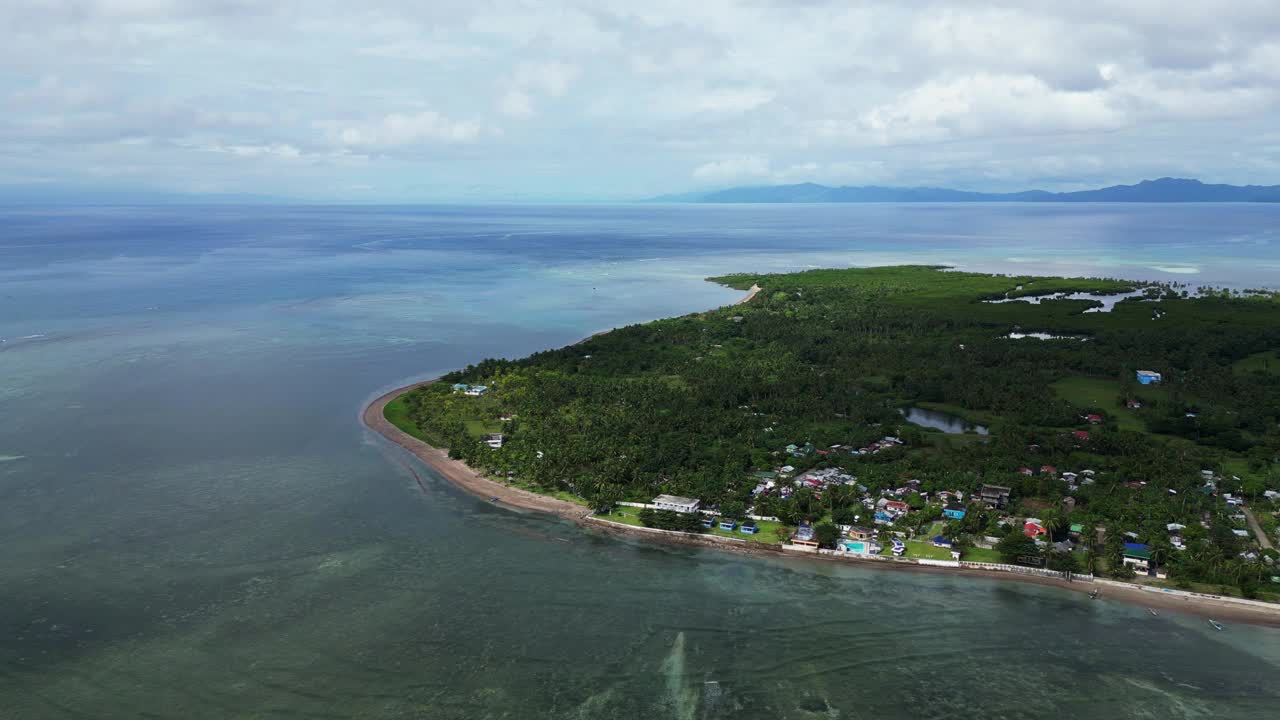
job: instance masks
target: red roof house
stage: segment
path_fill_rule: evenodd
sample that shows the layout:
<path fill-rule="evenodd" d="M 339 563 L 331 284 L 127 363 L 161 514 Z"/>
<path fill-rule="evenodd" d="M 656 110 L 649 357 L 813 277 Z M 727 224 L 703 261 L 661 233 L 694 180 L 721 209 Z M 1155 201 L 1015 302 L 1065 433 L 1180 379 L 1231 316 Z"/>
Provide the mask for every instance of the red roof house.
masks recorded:
<path fill-rule="evenodd" d="M 1043 473 L 1057 475 L 1057 470 L 1055 466 L 1045 465 L 1040 467 L 1040 472 Z"/>
<path fill-rule="evenodd" d="M 1088 441 L 1090 438 L 1090 434 L 1085 431 L 1078 430 L 1072 432 L 1073 437 L 1079 440 L 1084 441 Z"/>

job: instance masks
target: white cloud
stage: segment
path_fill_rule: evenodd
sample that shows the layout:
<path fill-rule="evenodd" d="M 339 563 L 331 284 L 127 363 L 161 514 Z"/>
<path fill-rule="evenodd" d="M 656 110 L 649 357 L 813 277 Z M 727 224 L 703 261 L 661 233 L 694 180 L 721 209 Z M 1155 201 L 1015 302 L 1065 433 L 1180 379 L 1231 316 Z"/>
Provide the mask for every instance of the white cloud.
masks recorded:
<path fill-rule="evenodd" d="M 1268 184 L 1280 181 L 1280 143 L 1273 128 L 1280 111 L 1280 17 L 1275 0 L 1186 0 L 1173 9 L 1163 0 L 981 1 L 703 0 L 570 0 L 474 2 L 467 0 L 260 3 L 249 0 L 10 0 L 0 3 L 0 102 L 0 161 L 8 174 L 73 179 L 86 166 L 167 181 L 185 178 L 193 162 L 235 185 L 253 169 L 267 191 L 371 185 L 370 193 L 421 184 L 423 148 L 431 148 L 433 184 L 489 188 L 515 195 L 531 192 L 621 198 L 678 190 L 687 184 L 790 182 L 975 185 L 1006 190 L 1041 183 L 1053 189 L 1141 179 L 1144 175 L 1191 174 L 1214 180 Z M 522 150 L 482 141 L 500 136 L 493 117 L 509 118 Z M 345 177 L 347 159 L 367 156 L 368 176 Z M 320 164 L 345 165 L 324 175 Z"/>
<path fill-rule="evenodd" d="M 557 98 L 564 96 L 580 73 L 580 69 L 574 65 L 558 61 L 520 63 L 515 70 L 513 80 L 515 86 L 528 90 L 540 92 L 550 97 Z"/>
<path fill-rule="evenodd" d="M 342 128 L 335 133 L 335 139 L 343 145 L 351 147 L 378 148 L 390 148 L 413 145 L 470 143 L 480 139 L 486 130 L 478 123 L 470 121 L 454 121 L 435 111 L 422 111 L 414 114 L 393 113 L 371 122 Z"/>
<path fill-rule="evenodd" d="M 693 178 L 698 181 L 720 183 L 764 178 L 770 175 L 770 164 L 768 160 L 755 155 L 742 155 L 711 161 L 698 166 L 692 173 Z"/>
<path fill-rule="evenodd" d="M 712 112 L 741 113 L 751 110 L 771 102 L 775 96 L 774 92 L 765 88 L 745 87 L 716 90 L 703 96 L 697 103 L 697 109 Z"/>
<path fill-rule="evenodd" d="M 521 118 L 530 116 L 534 114 L 533 103 L 532 99 L 528 92 L 514 88 L 507 91 L 499 101 L 499 108 L 501 112 L 509 116 Z"/>

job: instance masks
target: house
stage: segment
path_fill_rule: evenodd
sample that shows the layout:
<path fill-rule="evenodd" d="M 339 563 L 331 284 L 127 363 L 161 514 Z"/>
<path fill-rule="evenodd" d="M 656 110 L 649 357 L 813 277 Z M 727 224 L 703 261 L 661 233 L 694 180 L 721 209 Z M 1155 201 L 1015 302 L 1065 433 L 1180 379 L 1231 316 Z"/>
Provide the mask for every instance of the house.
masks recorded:
<path fill-rule="evenodd" d="M 698 511 L 701 500 L 664 494 L 657 497 L 651 503 L 655 509 L 662 510 L 669 510 L 681 513 L 693 513 Z"/>
<path fill-rule="evenodd" d="M 1048 465 L 1044 465 L 1040 467 L 1040 472 L 1044 474 L 1055 475 L 1057 474 L 1057 467 Z"/>
<path fill-rule="evenodd" d="M 952 548 L 952 543 L 941 535 L 937 535 L 932 539 L 932 543 L 935 547 L 948 548 Z"/>
<path fill-rule="evenodd" d="M 943 510 L 943 515 L 949 519 L 960 520 L 964 518 L 966 514 L 966 509 L 962 504 L 953 502 L 946 505 Z"/>
<path fill-rule="evenodd" d="M 731 519 L 722 519 L 719 523 L 719 529 L 726 531 L 732 531 L 736 529 L 737 525 L 736 521 Z"/>
<path fill-rule="evenodd" d="M 1029 476 L 1034 474 L 1034 471 L 1029 467 L 1019 467 L 1018 472 L 1021 474 Z"/>
<path fill-rule="evenodd" d="M 1036 518 L 1028 518 L 1024 521 L 1023 528 L 1024 534 L 1031 538 L 1035 538 L 1041 535 L 1046 535 L 1047 531 L 1043 526 L 1040 519 Z"/>
<path fill-rule="evenodd" d="M 863 541 L 868 541 L 874 539 L 876 534 L 872 529 L 862 526 L 853 526 L 848 530 L 848 535 L 851 539 Z"/>
<path fill-rule="evenodd" d="M 1142 403 L 1137 400 L 1129 400 L 1125 402 L 1128 409 L 1142 409 Z"/>
<path fill-rule="evenodd" d="M 1011 489 L 1007 487 L 987 484 L 982 484 L 977 491 L 977 498 L 984 503 L 992 507 L 1003 508 L 1008 502 L 1010 497 Z"/>
<path fill-rule="evenodd" d="M 896 557 L 901 557 L 906 551 L 906 547 L 904 542 L 897 538 L 892 539 L 892 554 Z"/>
<path fill-rule="evenodd" d="M 1239 537 L 1244 538 L 1249 538 L 1249 531 L 1242 529 L 1233 529 L 1232 533 Z"/>
<path fill-rule="evenodd" d="M 452 386 L 452 391 L 456 393 L 459 392 L 465 392 L 470 389 L 470 385 L 463 383 L 457 383 Z"/>
<path fill-rule="evenodd" d="M 715 519 L 709 516 L 705 516 L 701 519 L 701 523 L 704 528 L 709 529 L 713 528 L 715 524 Z"/>
<path fill-rule="evenodd" d="M 1130 542 L 1125 542 L 1123 546 L 1122 555 L 1122 560 L 1124 564 L 1129 565 L 1133 568 L 1135 572 L 1149 574 L 1151 570 L 1151 555 L 1149 546 L 1140 543 Z"/>
<path fill-rule="evenodd" d="M 910 510 L 910 506 L 905 502 L 893 500 L 885 502 L 885 511 L 898 515 L 905 514 Z"/>
<path fill-rule="evenodd" d="M 504 436 L 502 433 L 490 433 L 483 435 L 482 439 L 491 449 L 499 449 L 503 446 Z"/>
<path fill-rule="evenodd" d="M 471 386 L 464 391 L 465 395 L 476 397 L 482 396 L 488 392 L 488 386 L 475 385 L 477 386 Z"/>
<path fill-rule="evenodd" d="M 1090 433 L 1085 431 L 1077 430 L 1072 432 L 1072 436 L 1077 440 L 1087 442 L 1090 438 Z"/>
<path fill-rule="evenodd" d="M 1078 477 L 1078 474 L 1073 472 L 1063 472 L 1060 476 L 1062 480 L 1070 484 L 1075 483 Z"/>
<path fill-rule="evenodd" d="M 807 547 L 817 548 L 819 544 L 814 536 L 814 531 L 812 527 L 808 525 L 800 525 L 792 538 L 792 544 Z"/>
<path fill-rule="evenodd" d="M 1069 526 L 1069 536 L 1073 538 L 1077 539 L 1083 534 L 1084 528 L 1082 524 L 1076 523 Z"/>
<path fill-rule="evenodd" d="M 1101 424 L 1103 421 L 1103 417 L 1098 414 L 1089 414 L 1085 416 L 1085 420 L 1091 424 Z"/>
<path fill-rule="evenodd" d="M 748 521 L 743 523 L 739 531 L 744 534 L 753 535 L 759 533 L 759 528 L 755 521 Z"/>
<path fill-rule="evenodd" d="M 1162 374 L 1157 372 L 1148 370 L 1138 370 L 1136 373 L 1136 381 L 1143 385 L 1147 385 L 1158 384 L 1162 382 Z"/>

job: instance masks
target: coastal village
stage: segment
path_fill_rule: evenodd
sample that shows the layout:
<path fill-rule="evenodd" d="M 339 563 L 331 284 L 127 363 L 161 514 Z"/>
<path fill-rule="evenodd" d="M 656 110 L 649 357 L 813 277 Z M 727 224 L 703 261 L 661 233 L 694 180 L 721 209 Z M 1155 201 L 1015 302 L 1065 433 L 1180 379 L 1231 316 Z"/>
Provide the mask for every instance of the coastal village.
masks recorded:
<path fill-rule="evenodd" d="M 663 532 L 704 535 L 712 541 L 748 542 L 773 546 L 786 552 L 818 554 L 848 560 L 885 560 L 950 567 L 969 567 L 1075 579 L 1092 579 L 1094 569 L 1112 562 L 1109 574 L 1140 582 L 1165 581 L 1169 551 L 1185 553 L 1187 524 L 1168 522 L 1159 537 L 1143 537 L 1135 528 L 1092 525 L 1074 521 L 1078 490 L 1096 484 L 1100 475 L 1092 468 L 1060 469 L 1052 465 L 1024 465 L 1011 470 L 1020 476 L 1047 478 L 1062 485 L 1066 494 L 1057 508 L 1016 501 L 1012 487 L 985 482 L 968 492 L 959 488 L 927 489 L 924 481 L 912 477 L 899 486 L 871 490 L 839 461 L 863 459 L 904 450 L 906 441 L 892 434 L 861 446 L 836 444 L 820 448 L 809 442 L 787 444 L 773 454 L 783 460 L 775 466 L 751 472 L 753 505 L 729 514 L 696 498 L 662 494 L 647 502 L 620 501 L 595 513 L 596 519 Z M 1197 492 L 1220 501 L 1231 533 L 1241 541 L 1240 559 L 1274 568 L 1271 580 L 1280 586 L 1280 571 L 1274 551 L 1280 532 L 1267 536 L 1241 497 L 1219 489 L 1225 479 L 1239 483 L 1240 477 L 1226 478 L 1210 468 L 1199 473 Z M 851 497 L 857 512 L 789 525 L 777 516 L 756 513 L 763 500 L 788 501 L 799 493 L 809 493 L 819 502 L 825 493 Z M 1280 491 L 1265 490 L 1258 509 L 1273 528 L 1280 517 Z M 468 397 L 485 397 L 488 386 L 458 383 L 451 392 Z M 1158 385 L 1162 374 L 1139 369 L 1134 376 L 1140 385 Z M 492 450 L 503 448 L 503 433 L 484 433 L 480 440 Z M 1101 426 L 1107 421 L 1100 413 L 1085 413 L 1079 419 L 1084 426 Z M 1089 430 L 1071 430 L 1070 437 L 1079 444 L 1091 439 Z M 1206 512 L 1197 525 L 1206 532 L 1213 528 L 1214 515 Z M 1141 490 L 1146 482 L 1127 479 L 1120 484 L 1128 490 Z M 1128 400 L 1126 409 L 1141 410 L 1140 401 Z M 514 416 L 502 415 L 498 420 L 509 423 Z M 1030 445 L 1028 455 L 1040 449 Z"/>

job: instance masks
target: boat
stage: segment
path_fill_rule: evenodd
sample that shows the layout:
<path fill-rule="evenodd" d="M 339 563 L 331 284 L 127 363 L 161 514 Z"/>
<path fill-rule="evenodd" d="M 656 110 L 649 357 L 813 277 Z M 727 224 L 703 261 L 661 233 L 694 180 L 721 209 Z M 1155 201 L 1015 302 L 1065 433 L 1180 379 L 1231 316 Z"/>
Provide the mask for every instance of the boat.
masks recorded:
<path fill-rule="evenodd" d="M 1215 630 L 1220 631 L 1224 630 L 1224 626 L 1216 620 L 1211 619 L 1207 621 Z"/>
<path fill-rule="evenodd" d="M 1089 594 L 1090 600 L 1095 600 L 1099 596 L 1100 590 L 1096 588 Z"/>
<path fill-rule="evenodd" d="M 1157 612 L 1153 609 L 1152 608 L 1148 608 L 1148 612 L 1153 616 L 1158 616 Z"/>

